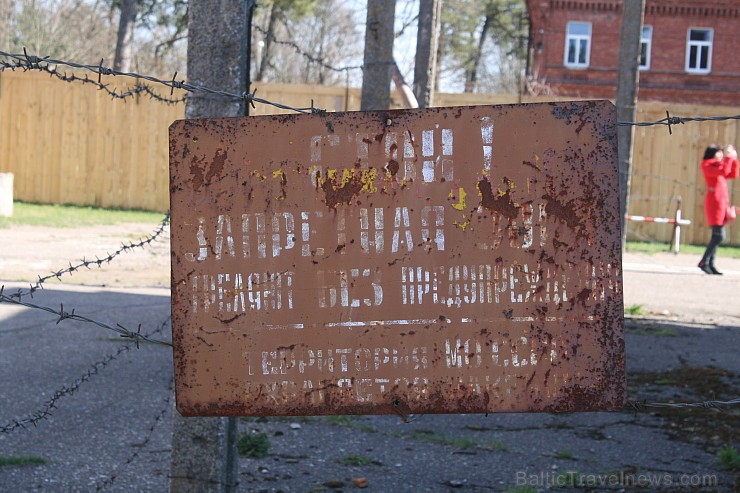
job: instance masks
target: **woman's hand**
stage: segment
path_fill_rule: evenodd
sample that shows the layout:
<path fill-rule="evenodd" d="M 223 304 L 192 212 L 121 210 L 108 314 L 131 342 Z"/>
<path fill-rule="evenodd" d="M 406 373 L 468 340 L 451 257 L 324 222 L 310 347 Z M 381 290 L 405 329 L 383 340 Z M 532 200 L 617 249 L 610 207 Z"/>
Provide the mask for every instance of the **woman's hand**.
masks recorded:
<path fill-rule="evenodd" d="M 737 151 L 734 145 L 728 145 L 725 150 L 725 154 L 730 157 L 734 159 L 737 159 Z"/>

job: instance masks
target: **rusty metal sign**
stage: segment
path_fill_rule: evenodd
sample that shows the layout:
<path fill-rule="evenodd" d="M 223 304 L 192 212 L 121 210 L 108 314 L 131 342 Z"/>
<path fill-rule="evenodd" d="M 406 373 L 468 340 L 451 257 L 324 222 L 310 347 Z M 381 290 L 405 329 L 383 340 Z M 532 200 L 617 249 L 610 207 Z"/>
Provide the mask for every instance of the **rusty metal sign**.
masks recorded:
<path fill-rule="evenodd" d="M 170 130 L 172 241 L 172 306 L 177 408 L 184 415 L 270 415 L 608 410 L 623 407 L 625 396 L 622 283 L 615 108 L 606 101 L 575 102 L 177 121 Z"/>

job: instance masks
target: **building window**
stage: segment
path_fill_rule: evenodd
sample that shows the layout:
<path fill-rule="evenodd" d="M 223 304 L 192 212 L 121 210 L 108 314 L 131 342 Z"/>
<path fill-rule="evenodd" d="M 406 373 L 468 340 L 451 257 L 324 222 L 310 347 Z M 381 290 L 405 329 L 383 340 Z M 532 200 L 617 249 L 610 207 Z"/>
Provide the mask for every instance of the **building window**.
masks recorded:
<path fill-rule="evenodd" d="M 567 25 L 567 32 L 565 48 L 565 56 L 564 63 L 566 67 L 575 68 L 585 68 L 589 66 L 591 37 L 591 24 L 584 22 L 569 22 Z"/>
<path fill-rule="evenodd" d="M 642 29 L 640 51 L 640 57 L 639 68 L 642 70 L 646 70 L 650 68 L 651 47 L 652 41 L 652 26 L 644 26 Z"/>
<path fill-rule="evenodd" d="M 688 30 L 686 57 L 686 71 L 690 73 L 703 74 L 708 74 L 711 70 L 711 57 L 713 37 L 713 33 L 711 29 L 703 29 L 693 28 Z"/>

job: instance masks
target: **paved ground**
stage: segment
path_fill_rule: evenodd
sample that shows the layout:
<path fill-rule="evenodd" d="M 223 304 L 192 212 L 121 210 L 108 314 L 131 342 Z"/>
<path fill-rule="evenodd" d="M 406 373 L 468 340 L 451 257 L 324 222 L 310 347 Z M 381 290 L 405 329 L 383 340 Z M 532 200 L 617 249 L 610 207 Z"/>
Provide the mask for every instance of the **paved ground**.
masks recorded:
<path fill-rule="evenodd" d="M 672 409 L 605 413 L 418 416 L 409 424 L 394 416 L 240 419 L 240 431 L 256 437 L 263 433 L 271 448 L 267 457 L 240 459 L 240 491 L 355 491 L 367 481 L 367 491 L 389 492 L 504 491 L 739 491 L 739 475 L 719 467 L 717 450 L 729 443 L 740 449 L 740 415 L 736 407 L 729 412 Z M 169 464 L 171 419 L 171 352 L 163 347 L 145 343 L 138 349 L 102 328 L 67 320 L 57 324 L 58 316 L 2 303 L 0 315 L 0 428 L 0 491 L 116 491 L 166 491 Z M 740 339 L 740 261 L 721 260 L 726 276 L 705 276 L 695 267 L 696 259 L 687 255 L 625 256 L 625 305 L 643 305 L 643 316 L 628 318 L 626 333 L 629 395 L 632 400 L 667 401 L 697 401 L 740 397 L 740 360 L 736 355 Z M 51 281 L 29 301 L 90 316 L 109 324 L 121 323 L 159 338 L 169 339 L 169 294 L 166 288 L 169 259 L 166 238 L 149 248 L 122 255 L 103 269 L 77 273 L 61 282 Z M 0 231 L 0 279 L 9 291 L 85 255 L 102 256 L 154 229 L 151 225 L 118 226 L 69 230 L 18 228 Z M 26 429 L 15 427 L 15 420 L 27 420 L 46 410 L 52 413 Z M 2 465 L 11 458 L 23 465 Z"/>

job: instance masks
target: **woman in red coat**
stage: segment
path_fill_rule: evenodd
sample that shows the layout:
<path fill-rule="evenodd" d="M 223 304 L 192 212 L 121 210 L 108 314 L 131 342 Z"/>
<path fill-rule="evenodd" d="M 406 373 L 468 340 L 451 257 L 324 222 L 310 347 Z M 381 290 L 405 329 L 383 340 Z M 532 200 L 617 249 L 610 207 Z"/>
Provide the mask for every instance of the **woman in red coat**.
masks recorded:
<path fill-rule="evenodd" d="M 705 217 L 712 230 L 711 238 L 706 250 L 698 266 L 705 273 L 718 275 L 722 274 L 714 267 L 714 260 L 717 247 L 725 238 L 724 226 L 727 221 L 727 213 L 730 205 L 727 179 L 737 178 L 740 171 L 736 149 L 730 145 L 723 151 L 718 145 L 711 145 L 706 150 L 701 164 L 701 168 L 707 185 L 707 192 L 705 198 Z"/>

